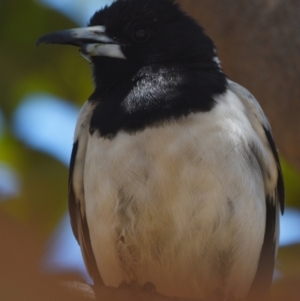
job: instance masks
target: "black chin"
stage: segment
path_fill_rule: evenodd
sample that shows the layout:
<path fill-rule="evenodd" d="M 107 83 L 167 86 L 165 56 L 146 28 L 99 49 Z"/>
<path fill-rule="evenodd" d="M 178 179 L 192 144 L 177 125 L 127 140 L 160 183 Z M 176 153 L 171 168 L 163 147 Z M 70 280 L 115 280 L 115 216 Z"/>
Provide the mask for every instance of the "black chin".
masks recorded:
<path fill-rule="evenodd" d="M 123 83 L 128 83 L 132 79 L 139 69 L 140 67 L 136 65 L 128 60 L 123 60 L 115 58 L 100 56 L 91 57 L 93 68 L 93 74 L 95 86 L 95 90 L 89 99 L 92 100 L 100 100 L 102 95 L 106 92 Z"/>

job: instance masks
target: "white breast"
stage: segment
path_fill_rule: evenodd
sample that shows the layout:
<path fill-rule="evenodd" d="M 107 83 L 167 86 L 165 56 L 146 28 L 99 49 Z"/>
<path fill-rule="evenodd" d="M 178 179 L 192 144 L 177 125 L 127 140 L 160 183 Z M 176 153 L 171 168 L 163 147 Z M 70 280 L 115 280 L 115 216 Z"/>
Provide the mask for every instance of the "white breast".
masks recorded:
<path fill-rule="evenodd" d="M 151 127 L 132 135 L 122 132 L 110 140 L 99 137 L 96 132 L 88 138 L 84 168 L 84 192 L 85 206 L 92 244 L 99 270 L 105 284 L 111 286 L 118 286 L 123 280 L 136 281 L 141 285 L 149 281 L 155 285 L 158 292 L 171 296 L 201 298 L 209 298 L 219 289 L 238 298 L 246 295 L 255 274 L 264 235 L 265 217 L 266 212 L 264 185 L 258 162 L 250 149 L 250 144 L 259 139 L 244 112 L 245 108 L 238 98 L 229 90 L 226 95 L 217 98 L 217 104 L 211 112 L 192 114 L 185 118 L 156 127 Z"/>

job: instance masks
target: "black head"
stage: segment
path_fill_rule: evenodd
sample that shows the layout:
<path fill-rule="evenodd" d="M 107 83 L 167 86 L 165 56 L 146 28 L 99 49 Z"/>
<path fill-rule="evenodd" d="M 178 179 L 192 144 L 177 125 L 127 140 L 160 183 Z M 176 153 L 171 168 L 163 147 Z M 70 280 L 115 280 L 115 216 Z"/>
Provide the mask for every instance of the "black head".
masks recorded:
<path fill-rule="evenodd" d="M 221 69 L 217 59 L 214 44 L 199 25 L 191 18 L 185 14 L 173 0 L 117 0 L 110 5 L 104 8 L 94 14 L 87 28 L 74 29 L 50 34 L 41 38 L 37 43 L 48 43 L 67 44 L 79 46 L 83 55 L 92 62 L 95 85 L 95 91 L 89 100 L 100 102 L 91 121 L 91 129 L 98 129 L 102 136 L 116 134 L 119 130 L 134 131 L 143 129 L 145 126 L 186 115 L 193 112 L 210 110 L 214 104 L 214 96 L 226 91 L 226 78 Z"/>
<path fill-rule="evenodd" d="M 95 26 L 100 25 L 105 26 L 107 35 L 117 41 L 121 46 L 122 51 L 127 59 L 136 64 L 143 66 L 151 64 L 181 63 L 212 60 L 215 56 L 215 48 L 212 41 L 204 33 L 202 28 L 191 18 L 186 15 L 173 0 L 119 0 L 114 2 L 111 6 L 105 8 L 96 13 L 91 19 L 89 26 Z"/>

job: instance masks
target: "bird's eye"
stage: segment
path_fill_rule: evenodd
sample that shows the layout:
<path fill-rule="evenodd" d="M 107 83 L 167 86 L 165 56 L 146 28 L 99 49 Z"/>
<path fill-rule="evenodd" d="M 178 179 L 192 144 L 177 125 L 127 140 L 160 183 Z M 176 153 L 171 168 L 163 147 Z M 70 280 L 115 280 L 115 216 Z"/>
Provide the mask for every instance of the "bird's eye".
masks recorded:
<path fill-rule="evenodd" d="M 150 35 L 150 33 L 147 27 L 143 26 L 138 26 L 140 27 L 136 27 L 133 32 L 133 37 L 134 41 L 139 42 L 137 43 L 142 43 L 147 41 Z"/>

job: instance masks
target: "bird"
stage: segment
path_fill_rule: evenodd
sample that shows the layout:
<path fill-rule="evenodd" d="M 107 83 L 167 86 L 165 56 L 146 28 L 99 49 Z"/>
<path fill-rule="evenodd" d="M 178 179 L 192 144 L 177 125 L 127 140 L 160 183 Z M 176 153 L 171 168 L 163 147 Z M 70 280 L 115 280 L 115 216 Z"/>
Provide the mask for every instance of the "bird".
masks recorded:
<path fill-rule="evenodd" d="M 69 210 L 73 232 L 80 246 L 86 267 L 96 286 L 119 287 L 123 284 L 143 287 L 150 283 L 157 292 L 166 296 L 209 300 L 265 300 L 269 294 L 278 246 L 280 213 L 284 211 L 284 186 L 278 153 L 274 142 L 270 125 L 258 102 L 247 89 L 229 79 L 223 71 L 214 43 L 201 26 L 173 0 L 117 0 L 94 13 L 87 27 L 64 30 L 47 34 L 40 38 L 37 43 L 70 45 L 79 47 L 81 55 L 91 63 L 95 90 L 81 109 L 76 126 L 69 175 Z"/>

